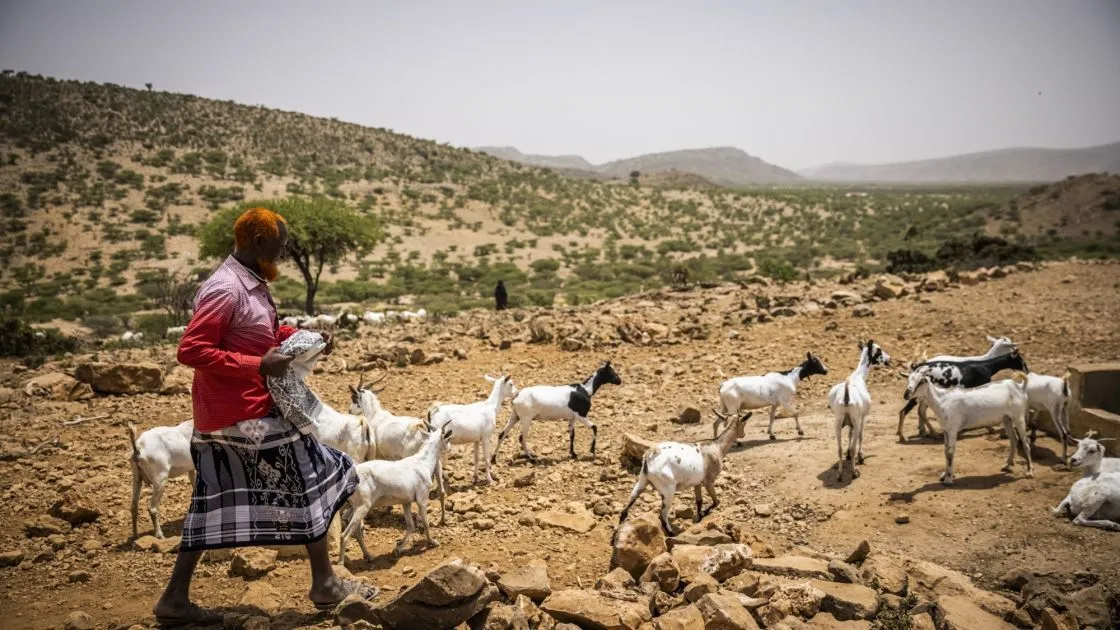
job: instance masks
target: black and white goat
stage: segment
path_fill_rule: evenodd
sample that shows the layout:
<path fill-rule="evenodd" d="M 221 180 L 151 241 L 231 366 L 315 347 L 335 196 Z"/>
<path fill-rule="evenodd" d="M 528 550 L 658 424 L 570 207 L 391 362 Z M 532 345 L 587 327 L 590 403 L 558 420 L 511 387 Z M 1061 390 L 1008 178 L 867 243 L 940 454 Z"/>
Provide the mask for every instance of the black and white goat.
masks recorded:
<path fill-rule="evenodd" d="M 685 443 L 668 441 L 656 444 L 644 454 L 641 470 L 628 502 L 620 515 L 620 524 L 626 519 L 632 506 L 647 486 L 651 484 L 661 496 L 662 506 L 660 514 L 660 522 L 667 536 L 672 536 L 673 532 L 668 519 L 674 495 L 681 490 L 693 488 L 696 505 L 693 520 L 698 522 L 720 504 L 715 491 L 715 482 L 722 469 L 722 460 L 735 444 L 747 419 L 751 416 L 750 412 L 731 419 L 729 415 L 716 413 L 729 423 L 721 434 L 714 439 L 693 443 Z M 713 503 L 706 510 L 702 509 L 702 497 L 701 486 L 706 489 Z"/>
<path fill-rule="evenodd" d="M 1078 442 L 1078 449 L 1070 460 L 1072 466 L 1083 468 L 1084 476 L 1073 484 L 1069 493 L 1056 508 L 1050 510 L 1055 517 L 1073 516 L 1073 522 L 1078 525 L 1120 532 L 1120 458 L 1105 457 L 1105 447 L 1099 443 L 1112 438 L 1093 439 L 1091 434 Z"/>
<path fill-rule="evenodd" d="M 837 477 L 842 479 L 845 458 L 842 441 L 843 427 L 849 427 L 849 439 L 846 459 L 851 461 L 852 478 L 859 477 L 859 472 L 855 465 L 864 463 L 862 447 L 862 438 L 865 421 L 871 407 L 871 398 L 866 382 L 867 375 L 871 367 L 877 365 L 889 365 L 890 356 L 872 340 L 868 340 L 867 344 L 859 343 L 860 357 L 857 367 L 845 381 L 834 386 L 829 392 L 828 403 L 835 416 L 835 430 L 838 450 Z"/>
<path fill-rule="evenodd" d="M 785 372 L 771 372 L 761 376 L 746 376 L 732 378 L 722 383 L 719 392 L 720 410 L 724 416 L 748 410 L 770 407 L 768 433 L 771 440 L 776 440 L 773 429 L 777 409 L 780 405 L 787 413 L 794 416 L 798 436 L 804 436 L 799 420 L 799 413 L 793 404 L 799 382 L 813 375 L 826 375 L 829 369 L 809 351 L 801 364 Z M 718 414 L 713 426 L 713 436 L 719 436 L 721 429 L 722 418 Z"/>
<path fill-rule="evenodd" d="M 533 462 L 536 458 L 528 445 L 528 433 L 533 420 L 567 420 L 569 427 L 569 453 L 572 459 L 577 458 L 574 447 L 575 425 L 577 421 L 592 430 L 591 455 L 596 454 L 597 426 L 588 419 L 592 397 L 603 384 L 621 385 L 622 381 L 608 360 L 583 383 L 559 386 L 538 385 L 521 389 L 511 403 L 512 411 L 510 419 L 500 434 L 491 462 L 496 462 L 500 446 L 516 423 L 521 422 L 521 444 L 526 458 Z"/>
<path fill-rule="evenodd" d="M 935 385 L 945 388 L 973 388 L 990 383 L 994 375 L 1002 370 L 1028 371 L 1027 365 L 1016 347 L 1010 353 L 984 359 L 959 361 L 941 360 L 937 358 L 915 365 L 909 373 L 901 373 L 909 379 L 903 398 L 908 402 L 900 411 L 897 432 L 899 442 L 904 442 L 903 425 L 906 414 L 917 405 L 919 417 L 919 435 L 924 436 L 929 434 L 930 427 L 926 413 L 927 403 L 912 396 L 914 390 L 923 378 L 927 378 Z"/>

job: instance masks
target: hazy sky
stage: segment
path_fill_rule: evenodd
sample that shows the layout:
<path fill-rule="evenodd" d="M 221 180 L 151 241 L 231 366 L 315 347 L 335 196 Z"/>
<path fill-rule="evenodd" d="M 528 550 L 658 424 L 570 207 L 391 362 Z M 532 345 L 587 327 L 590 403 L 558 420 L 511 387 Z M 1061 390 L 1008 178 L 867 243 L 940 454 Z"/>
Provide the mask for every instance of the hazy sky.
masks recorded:
<path fill-rule="evenodd" d="M 785 167 L 802 168 L 832 161 L 886 162 L 1013 146 L 1084 146 L 1120 140 L 1120 0 L 742 1 L 448 1 L 336 2 L 248 1 L 0 0 L 0 67 L 53 76 L 157 88 L 329 116 L 462 146 L 511 145 L 532 153 L 575 153 L 595 162 L 662 150 L 731 145 Z"/>

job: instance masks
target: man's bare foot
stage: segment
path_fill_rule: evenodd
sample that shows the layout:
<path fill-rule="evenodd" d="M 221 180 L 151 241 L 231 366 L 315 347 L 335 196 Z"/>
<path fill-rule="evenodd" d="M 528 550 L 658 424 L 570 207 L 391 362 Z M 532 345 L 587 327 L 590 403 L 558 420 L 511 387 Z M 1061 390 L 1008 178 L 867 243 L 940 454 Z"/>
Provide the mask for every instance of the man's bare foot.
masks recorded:
<path fill-rule="evenodd" d="M 187 625 L 200 626 L 219 625 L 223 623 L 223 615 L 216 611 L 202 608 L 185 599 L 177 601 L 161 598 L 153 608 L 153 613 L 161 626 L 170 627 Z"/>

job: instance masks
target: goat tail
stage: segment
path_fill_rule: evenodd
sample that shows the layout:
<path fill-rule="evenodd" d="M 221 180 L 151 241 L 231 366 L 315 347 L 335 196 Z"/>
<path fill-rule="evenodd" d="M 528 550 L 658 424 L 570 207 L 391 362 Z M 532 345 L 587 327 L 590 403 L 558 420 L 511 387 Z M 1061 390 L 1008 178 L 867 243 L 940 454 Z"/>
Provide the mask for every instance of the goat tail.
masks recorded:
<path fill-rule="evenodd" d="M 1063 388 L 1062 395 L 1068 400 L 1071 394 L 1069 384 L 1069 380 L 1072 374 L 1068 371 L 1062 376 Z"/>
<path fill-rule="evenodd" d="M 844 383 L 844 395 L 843 402 L 844 406 L 848 406 L 851 404 L 849 384 L 847 380 Z"/>
<path fill-rule="evenodd" d="M 140 455 L 137 444 L 137 439 L 138 439 L 135 425 L 131 422 L 127 422 L 126 427 L 130 445 L 132 450 L 131 459 L 132 462 L 138 462 Z"/>
<path fill-rule="evenodd" d="M 1011 376 L 1011 380 L 1015 382 L 1021 390 L 1025 390 L 1028 378 L 1024 372 L 1020 371 L 1014 371 Z"/>

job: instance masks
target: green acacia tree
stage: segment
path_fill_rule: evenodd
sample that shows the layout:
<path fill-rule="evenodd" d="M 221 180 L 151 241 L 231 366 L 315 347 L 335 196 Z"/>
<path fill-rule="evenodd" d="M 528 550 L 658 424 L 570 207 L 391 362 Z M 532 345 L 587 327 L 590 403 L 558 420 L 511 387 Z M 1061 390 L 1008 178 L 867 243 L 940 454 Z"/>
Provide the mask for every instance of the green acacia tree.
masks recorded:
<path fill-rule="evenodd" d="M 304 197 L 295 196 L 282 199 L 249 201 L 219 212 L 199 232 L 200 256 L 210 258 L 229 256 L 234 247 L 233 224 L 247 208 L 266 207 L 284 216 L 289 229 L 288 256 L 301 272 L 306 286 L 305 311 L 312 315 L 323 268 L 337 263 L 350 254 L 364 255 L 372 249 L 383 235 L 373 218 L 362 215 L 339 200 L 322 197 Z"/>

